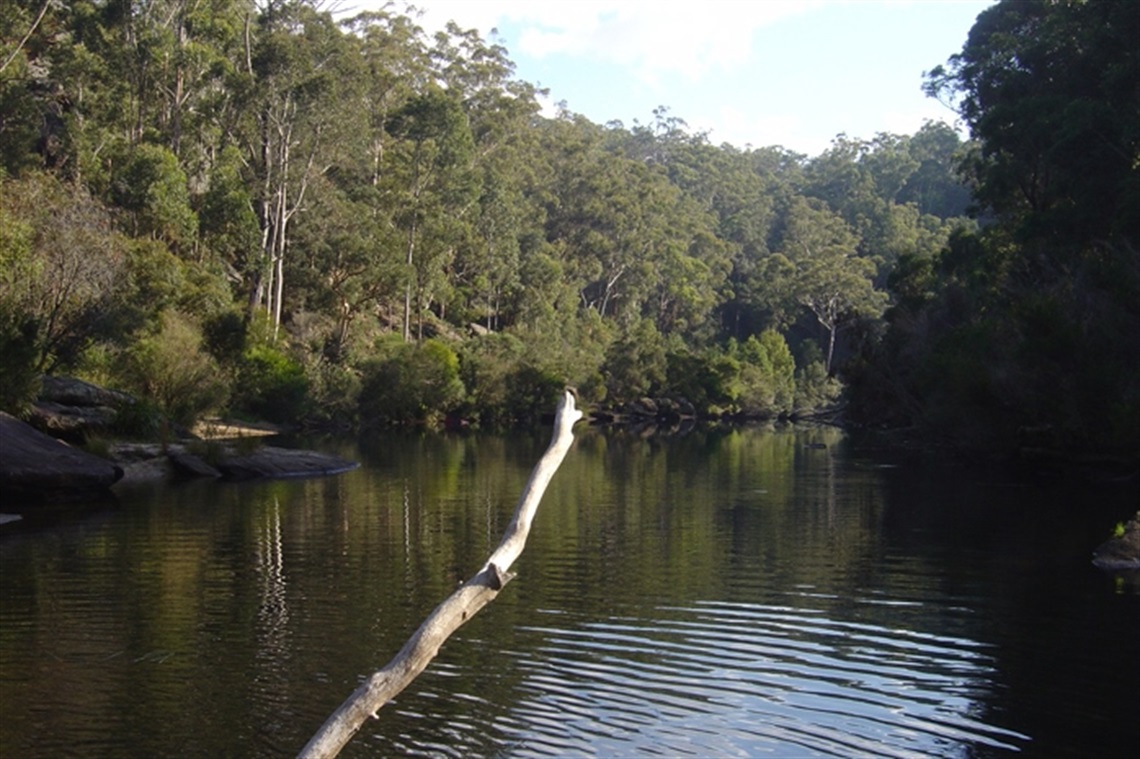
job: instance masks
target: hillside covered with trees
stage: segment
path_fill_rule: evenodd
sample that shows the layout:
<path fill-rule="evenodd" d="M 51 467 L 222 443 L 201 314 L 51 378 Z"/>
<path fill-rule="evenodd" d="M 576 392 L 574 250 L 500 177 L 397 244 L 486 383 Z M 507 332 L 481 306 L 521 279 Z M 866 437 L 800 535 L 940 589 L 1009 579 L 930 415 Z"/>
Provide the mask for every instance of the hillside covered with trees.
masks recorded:
<path fill-rule="evenodd" d="M 863 424 L 905 426 L 969 447 L 1008 447 L 1032 430 L 1033 444 L 1065 451 L 1135 455 L 1140 424 L 1140 265 L 1137 261 L 1140 72 L 1136 8 L 1126 3 L 1002 2 L 981 15 L 960 55 L 927 75 L 931 94 L 957 101 L 975 140 L 964 144 L 950 127 L 932 122 L 913 135 L 841 136 L 815 158 L 781 149 L 717 146 L 662 107 L 645 123 L 597 125 L 567 110 L 544 118 L 534 86 L 516 78 L 506 49 L 456 26 L 429 37 L 407 16 L 391 10 L 337 20 L 310 0 L 149 0 L 138 2 L 13 0 L 0 9 L 0 405 L 18 413 L 34 397 L 42 373 L 68 373 L 131 392 L 180 422 L 218 411 L 260 419 L 341 426 L 461 418 L 484 426 L 525 421 L 550 408 L 561 386 L 576 385 L 583 403 L 615 406 L 645 396 L 684 398 L 704 414 L 772 417 L 848 404 L 849 417 Z"/>

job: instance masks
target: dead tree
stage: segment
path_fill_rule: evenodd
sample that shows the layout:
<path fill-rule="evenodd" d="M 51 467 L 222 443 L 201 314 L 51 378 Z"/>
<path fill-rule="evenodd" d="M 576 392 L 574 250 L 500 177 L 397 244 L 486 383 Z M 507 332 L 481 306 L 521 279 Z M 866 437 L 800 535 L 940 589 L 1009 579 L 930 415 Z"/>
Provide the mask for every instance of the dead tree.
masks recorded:
<path fill-rule="evenodd" d="M 493 599 L 513 576 L 508 569 L 523 551 L 530 527 L 543 493 L 573 442 L 572 426 L 582 417 L 582 412 L 576 408 L 573 395 L 567 390 L 558 406 L 551 443 L 531 473 L 502 541 L 481 569 L 435 609 L 388 664 L 368 677 L 328 719 L 298 755 L 299 759 L 329 759 L 336 756 L 369 717 L 376 718 L 379 709 L 407 687 L 435 657 L 443 643 L 462 625 Z"/>

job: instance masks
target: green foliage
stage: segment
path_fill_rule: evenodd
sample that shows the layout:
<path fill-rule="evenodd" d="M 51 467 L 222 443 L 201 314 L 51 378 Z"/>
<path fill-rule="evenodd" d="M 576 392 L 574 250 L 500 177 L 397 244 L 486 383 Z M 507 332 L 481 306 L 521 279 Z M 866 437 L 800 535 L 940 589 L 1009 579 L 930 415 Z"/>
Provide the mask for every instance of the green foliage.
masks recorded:
<path fill-rule="evenodd" d="M 375 424 L 418 422 L 436 420 L 456 408 L 463 399 L 464 389 L 459 376 L 459 360 L 457 355 L 448 345 L 437 339 L 430 339 L 420 343 L 414 344 L 391 341 L 380 347 L 381 356 L 365 365 L 359 402 L 362 421 Z"/>
<path fill-rule="evenodd" d="M 703 413 L 720 413 L 732 406 L 737 396 L 736 381 L 740 373 L 740 361 L 714 348 L 698 354 L 682 347 L 667 354 L 667 374 L 668 386 L 672 392 L 690 401 L 696 410 Z"/>
<path fill-rule="evenodd" d="M 736 400 L 740 411 L 750 415 L 772 416 L 791 413 L 795 396 L 795 364 L 793 356 L 782 335 L 771 329 L 767 329 L 759 337 L 751 336 L 734 352 L 740 362 L 739 388 Z"/>
<path fill-rule="evenodd" d="M 231 407 L 236 411 L 267 421 L 286 424 L 293 423 L 304 418 L 308 404 L 309 381 L 301 364 L 281 350 L 271 344 L 260 342 L 246 348 L 238 368 Z"/>
<path fill-rule="evenodd" d="M 39 355 L 37 340 L 39 328 L 35 321 L 29 318 L 23 319 L 6 311 L 0 303 L 0 359 L 0 410 L 19 416 L 25 412 L 38 393 L 40 385 L 39 373 L 36 369 L 36 361 Z"/>
<path fill-rule="evenodd" d="M 253 200 L 240 172 L 241 156 L 236 146 L 228 145 L 220 153 L 211 173 L 209 187 L 202 198 L 198 216 L 200 236 L 203 244 L 216 256 L 242 272 L 251 273 L 260 251 L 260 232 L 253 208 Z"/>
<path fill-rule="evenodd" d="M 1135 20 L 1105 2 L 998 4 L 983 15 L 961 58 L 931 79 L 933 89 L 964 94 L 977 143 L 964 145 L 950 126 L 929 123 L 914 135 L 839 136 L 821 156 L 713 145 L 662 107 L 648 126 L 597 125 L 568 112 L 544 118 L 535 86 L 514 79 L 505 48 L 453 25 L 432 38 L 391 7 L 342 22 L 310 2 L 247 4 L 224 1 L 154 13 L 55 2 L 0 78 L 0 158 L 13 174 L 0 180 L 0 309 L 12 398 L 27 396 L 26 372 L 70 365 L 112 383 L 129 366 L 139 388 L 177 362 L 155 342 L 163 335 L 233 388 L 233 411 L 279 421 L 435 421 L 452 412 L 482 424 L 510 424 L 544 413 L 563 385 L 576 386 L 583 403 L 621 403 L 645 395 L 680 396 L 709 413 L 775 415 L 833 404 L 843 377 L 901 422 L 958 420 L 966 403 L 989 415 L 1002 396 L 1002 426 L 1016 426 L 1048 412 L 1072 439 L 1124 440 L 1140 414 L 1127 357 L 1135 354 L 1134 280 L 1135 240 L 1125 236 L 1136 194 L 1135 167 L 1125 166 L 1136 131 L 1127 89 L 1135 63 L 1120 52 Z M 961 219 L 969 194 L 956 171 L 964 160 L 989 210 L 1018 217 L 1016 225 L 982 231 Z M 27 7 L 0 12 L 0 27 L 26 30 Z M 1015 195 L 1037 183 L 1045 204 L 1035 207 Z M 1033 236 L 1034 230 L 1062 231 L 1073 218 L 1083 233 Z M 1073 64 L 1051 80 L 1044 74 L 1053 58 Z M 888 282 L 896 299 L 881 330 Z M 1051 169 L 1037 178 L 1023 171 L 1037 161 Z"/>
<path fill-rule="evenodd" d="M 152 398 L 136 398 L 134 402 L 125 404 L 116 409 L 115 417 L 111 426 L 111 432 L 122 437 L 149 440 L 161 439 L 169 432 L 167 418 L 163 410 Z"/>
<path fill-rule="evenodd" d="M 842 386 L 838 379 L 829 374 L 820 349 L 814 341 L 806 341 L 803 347 L 802 367 L 795 372 L 795 394 L 794 409 L 796 413 L 808 413 L 827 409 L 837 402 L 842 392 Z"/>
<path fill-rule="evenodd" d="M 131 220 L 131 233 L 140 236 L 152 236 L 174 246 L 187 247 L 197 236 L 198 218 L 191 208 L 186 174 L 180 165 L 177 157 L 168 149 L 155 145 L 142 144 L 134 147 L 118 162 L 112 176 L 110 197 L 114 203 L 128 212 Z"/>
<path fill-rule="evenodd" d="M 122 308 L 119 315 L 123 321 L 118 330 L 127 333 L 153 323 L 164 310 L 175 307 L 185 286 L 184 270 L 181 262 L 162 241 L 151 239 L 131 239 L 127 245 L 125 266 L 126 274 L 121 300 Z"/>
<path fill-rule="evenodd" d="M 466 341 L 461 354 L 460 374 L 466 389 L 465 414 L 485 425 L 502 426 L 536 421 L 555 407 L 566 381 L 562 375 L 528 361 L 526 346 L 514 335 L 492 333 Z"/>
<path fill-rule="evenodd" d="M 247 339 L 246 323 L 242 315 L 232 310 L 218 312 L 203 323 L 203 333 L 204 347 L 222 366 L 231 367 L 237 366 L 245 351 Z"/>
<path fill-rule="evenodd" d="M 326 361 L 319 361 L 305 372 L 309 383 L 308 392 L 307 419 L 318 425 L 329 427 L 353 427 L 359 422 L 359 400 L 362 384 L 360 373 L 354 369 L 337 363 Z"/>
<path fill-rule="evenodd" d="M 20 323 L 36 322 L 39 332 L 35 344 L 40 348 L 35 367 L 41 371 L 73 364 L 87 345 L 115 330 L 118 324 L 119 293 L 127 279 L 125 272 L 124 238 L 109 231 L 108 212 L 81 188 L 71 187 L 47 175 L 33 174 L 21 179 L 0 181 L 0 219 L 8 227 L 0 239 L 0 307 Z"/>
<path fill-rule="evenodd" d="M 505 424 L 513 421 L 511 408 L 513 400 L 508 389 L 507 378 L 525 364 L 525 346 L 515 335 L 500 333 L 491 333 L 469 339 L 463 344 L 460 354 L 460 377 L 466 389 L 466 413 L 487 424 Z"/>
<path fill-rule="evenodd" d="M 507 402 L 503 408 L 502 419 L 520 423 L 536 423 L 545 415 L 552 414 L 566 385 L 560 376 L 534 366 L 524 365 L 516 368 L 505 376 L 505 385 Z"/>
<path fill-rule="evenodd" d="M 190 425 L 202 415 L 218 409 L 226 402 L 229 389 L 213 359 L 202 349 L 200 332 L 191 321 L 176 312 L 170 311 L 164 313 L 159 331 L 143 336 L 126 351 L 123 373 L 127 387 L 136 394 L 156 404 L 167 417 L 179 424 Z"/>
<path fill-rule="evenodd" d="M 1140 230 L 1136 209 L 1138 168 L 1134 148 L 1140 133 L 1140 109 L 1136 105 L 1135 83 L 1140 74 L 1140 64 L 1134 55 L 1136 35 L 1140 33 L 1140 15 L 1131 3 L 1103 0 L 1052 3 L 1003 0 L 980 14 L 961 52 L 928 74 L 927 91 L 945 99 L 957 99 L 960 111 L 982 148 L 967 167 L 977 183 L 977 198 L 994 211 L 1019 235 L 1056 238 L 1079 247 L 1082 241 L 1118 235 L 1134 238 Z"/>
<path fill-rule="evenodd" d="M 959 98 L 959 108 L 978 142 L 965 165 L 991 223 L 979 232 L 957 232 L 938 256 L 903 258 L 889 281 L 897 297 L 882 343 L 870 348 L 852 377 L 853 414 L 859 421 L 917 425 L 963 447 L 1008 453 L 1019 447 L 1065 454 L 1094 453 L 1134 459 L 1140 444 L 1140 385 L 1133 358 L 1140 353 L 1140 258 L 1137 254 L 1137 163 L 1128 148 L 1140 133 L 1140 114 L 1132 90 L 1140 70 L 1132 53 L 1140 19 L 1131 5 L 1102 0 L 1054 3 L 1006 1 L 981 13 L 962 51 L 928 76 L 928 91 L 946 99 Z"/>
<path fill-rule="evenodd" d="M 635 324 L 624 336 L 614 342 L 607 351 L 603 371 L 606 378 L 607 397 L 616 402 L 625 402 L 659 393 L 663 388 L 666 380 L 667 366 L 666 344 L 653 322 L 646 318 Z"/>

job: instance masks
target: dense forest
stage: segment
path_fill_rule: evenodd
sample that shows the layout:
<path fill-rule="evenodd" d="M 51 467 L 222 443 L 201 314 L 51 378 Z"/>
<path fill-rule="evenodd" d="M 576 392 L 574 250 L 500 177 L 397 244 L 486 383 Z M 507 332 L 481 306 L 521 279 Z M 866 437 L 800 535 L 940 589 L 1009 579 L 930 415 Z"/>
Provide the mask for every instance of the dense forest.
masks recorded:
<path fill-rule="evenodd" d="M 131 392 L 143 400 L 122 416 L 122 431 L 144 432 L 160 415 L 185 423 L 212 412 L 282 422 L 343 426 L 457 420 L 487 426 L 525 421 L 551 409 L 562 386 L 575 386 L 584 405 L 614 407 L 644 397 L 683 399 L 704 416 L 777 417 L 840 409 L 851 423 L 902 428 L 964 448 L 1136 457 L 1140 435 L 1140 52 L 1140 5 L 1112 0 L 1000 2 L 980 15 L 961 52 L 925 75 L 928 93 L 956 106 L 972 133 L 968 142 L 943 123 L 928 123 L 914 135 L 838 136 L 822 155 L 714 144 L 662 106 L 641 123 L 597 125 L 563 107 L 554 118 L 542 115 L 536 86 L 517 79 L 506 48 L 454 25 L 432 36 L 394 9 L 336 19 L 315 0 L 8 0 L 0 12 L 0 407 L 19 414 L 35 396 L 42 374 L 70 374 Z"/>

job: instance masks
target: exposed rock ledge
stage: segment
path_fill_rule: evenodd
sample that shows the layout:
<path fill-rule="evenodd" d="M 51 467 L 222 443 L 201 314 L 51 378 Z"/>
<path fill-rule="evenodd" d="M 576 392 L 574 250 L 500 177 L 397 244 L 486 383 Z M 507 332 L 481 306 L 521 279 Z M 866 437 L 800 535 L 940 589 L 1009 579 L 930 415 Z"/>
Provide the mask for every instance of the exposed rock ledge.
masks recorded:
<path fill-rule="evenodd" d="M 71 493 L 85 494 L 106 489 L 123 477 L 124 471 L 119 465 L 62 442 L 5 413 L 0 411 L 0 489 L 54 497 Z"/>
<path fill-rule="evenodd" d="M 229 445 L 218 443 L 205 444 L 206 455 L 199 455 L 192 450 L 200 444 L 157 444 L 123 443 L 110 447 L 110 461 L 58 440 L 5 413 L 0 412 L 0 490 L 17 493 L 31 500 L 54 500 L 72 497 L 87 498 L 105 492 L 113 486 L 146 481 L 192 477 L 211 477 L 231 479 L 277 478 L 331 475 L 355 468 L 358 463 L 323 453 L 266 446 L 250 449 L 248 444 Z"/>
<path fill-rule="evenodd" d="M 1140 510 L 1125 526 L 1123 534 L 1104 542 L 1094 550 L 1093 564 L 1102 569 L 1109 570 L 1133 570 L 1140 569 Z"/>
<path fill-rule="evenodd" d="M 237 445 L 213 446 L 207 455 L 200 455 L 192 451 L 193 446 L 178 444 L 163 446 L 155 444 L 120 444 L 112 448 L 112 455 L 122 464 L 125 474 L 122 485 L 159 479 L 192 478 L 221 478 L 237 480 L 323 476 L 341 473 L 356 468 L 358 463 L 328 454 L 313 451 L 264 446 L 248 451 Z"/>

